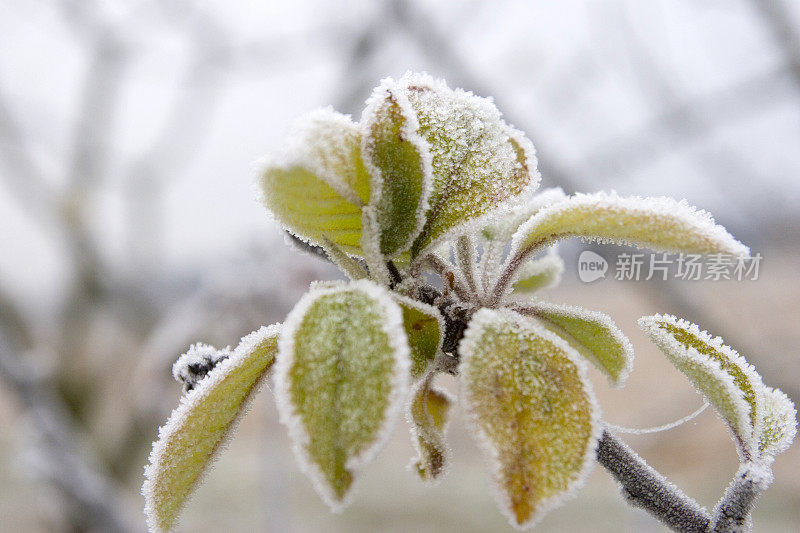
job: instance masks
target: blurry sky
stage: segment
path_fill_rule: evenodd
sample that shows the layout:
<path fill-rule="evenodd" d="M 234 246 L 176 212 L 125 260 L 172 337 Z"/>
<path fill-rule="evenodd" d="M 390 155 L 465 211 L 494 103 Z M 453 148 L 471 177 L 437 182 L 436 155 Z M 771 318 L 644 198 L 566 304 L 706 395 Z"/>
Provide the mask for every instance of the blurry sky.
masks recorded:
<path fill-rule="evenodd" d="M 87 108 L 104 105 L 88 96 L 94 42 L 110 35 L 124 59 L 107 81 L 118 85 L 104 115 L 108 123 L 100 138 L 89 140 L 107 148 L 97 164 L 100 178 L 90 191 L 92 232 L 107 260 L 124 271 L 148 262 L 168 271 L 200 268 L 216 258 L 234 254 L 249 242 L 277 239 L 263 209 L 254 201 L 252 182 L 254 160 L 279 149 L 292 120 L 315 107 L 350 102 L 344 111 L 357 113 L 371 86 L 385 75 L 399 76 L 407 69 L 424 70 L 494 98 L 509 120 L 528 132 L 543 158 L 544 185 L 557 185 L 565 173 L 575 188 L 682 197 L 711 211 L 745 241 L 766 233 L 795 233 L 800 201 L 800 96 L 797 70 L 759 1 L 455 1 L 398 3 L 411 24 L 398 23 L 392 2 L 170 2 L 92 2 L 3 0 L 0 21 L 0 96 L 24 138 L 38 172 L 55 191 L 66 187 L 76 148 L 75 136 Z M 4 180 L 0 184 L 0 280 L 26 299 L 46 303 L 68 275 L 56 233 L 48 232 L 37 208 L 10 194 Z M 142 160 L 158 168 L 156 207 L 137 209 L 130 174 Z M 177 137 L 164 154 L 154 149 L 174 113 L 185 113 Z M 186 91 L 202 92 L 194 109 L 175 110 Z M 4 159 L 21 149 L 5 130 L 0 130 Z M 368 32 L 371 51 L 366 60 L 354 61 L 356 47 Z M 787 3 L 788 22 L 800 28 L 800 2 Z"/>

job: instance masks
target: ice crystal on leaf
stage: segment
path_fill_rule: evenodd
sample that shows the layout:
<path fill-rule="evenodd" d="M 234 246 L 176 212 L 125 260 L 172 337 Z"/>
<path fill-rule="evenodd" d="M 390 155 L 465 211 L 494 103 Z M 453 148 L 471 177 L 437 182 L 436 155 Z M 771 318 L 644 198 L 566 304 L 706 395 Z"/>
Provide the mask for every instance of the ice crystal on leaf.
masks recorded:
<path fill-rule="evenodd" d="M 734 350 L 723 343 L 721 338 L 711 336 L 696 325 L 669 315 L 655 315 L 641 318 L 639 323 L 642 328 L 678 369 L 686 375 L 696 388 L 716 410 L 729 427 L 740 454 L 747 461 L 765 460 L 770 463 L 774 455 L 786 449 L 796 434 L 796 413 L 793 404 L 782 392 L 764 385 L 760 376 L 746 360 Z"/>
<path fill-rule="evenodd" d="M 629 340 L 619 329 L 609 316 L 602 313 L 573 306 L 539 303 L 526 307 L 519 307 L 518 311 L 533 317 L 545 327 L 557 334 L 591 362 L 606 375 L 613 386 L 621 386 L 632 369 L 634 356 L 633 348 Z"/>
<path fill-rule="evenodd" d="M 143 489 L 148 526 L 154 531 L 166 531 L 172 528 L 186 499 L 228 435 L 275 360 L 280 325 L 272 325 L 261 329 L 243 338 L 237 348 L 181 399 L 180 405 L 173 412 L 166 423 L 159 431 L 159 440 L 154 443 L 149 465 L 145 469 L 146 480 Z M 194 355 L 204 347 L 195 347 L 187 353 Z"/>
<path fill-rule="evenodd" d="M 410 365 L 408 342 L 403 329 L 401 310 L 388 294 L 375 284 L 365 280 L 339 287 L 313 290 L 304 296 L 287 318 L 280 340 L 275 392 L 281 420 L 288 427 L 298 461 L 312 478 L 319 493 L 332 509 L 339 510 L 350 490 L 356 469 L 370 461 L 384 444 L 406 398 L 409 385 Z"/>
<path fill-rule="evenodd" d="M 461 344 L 461 386 L 468 418 L 489 461 L 501 504 L 513 525 L 520 527 L 532 525 L 549 509 L 557 505 L 584 481 L 590 470 L 599 430 L 599 410 L 586 374 L 585 365 L 578 354 L 558 336 L 512 312 L 483 309 L 474 316 Z"/>
<path fill-rule="evenodd" d="M 765 386 L 753 368 L 734 351 L 695 326 L 671 316 L 644 317 L 639 323 L 678 369 L 682 371 L 728 424 L 742 458 L 742 467 L 711 516 L 612 435 L 615 426 L 603 423 L 586 374 L 587 360 L 620 387 L 633 367 L 633 346 L 608 315 L 599 312 L 541 301 L 538 291 L 558 284 L 565 266 L 552 245 L 567 237 L 701 254 L 745 256 L 750 252 L 705 212 L 668 198 L 621 197 L 613 193 L 565 195 L 561 188 L 536 191 L 540 181 L 534 147 L 524 134 L 506 123 L 493 102 L 425 75 L 409 73 L 397 80 L 384 79 L 370 97 L 358 123 L 327 107 L 298 120 L 286 148 L 260 166 L 257 184 L 261 201 L 299 248 L 332 261 L 351 281 L 315 281 L 281 326 L 273 325 L 248 336 L 232 351 L 195 343 L 176 363 L 172 371 L 187 391 L 154 442 L 143 488 L 148 525 L 152 531 L 171 530 L 184 503 L 275 361 L 275 395 L 281 420 L 287 426 L 298 461 L 325 502 L 337 512 L 350 500 L 356 476 L 382 448 L 404 410 L 416 452 L 410 468 L 423 482 L 436 482 L 446 474 L 451 457 L 445 434 L 455 398 L 433 384 L 440 373 L 457 375 L 468 425 L 485 454 L 501 508 L 516 528 L 529 527 L 581 485 L 595 458 L 623 484 L 626 498 L 677 530 L 730 530 L 747 524 L 755 497 L 769 485 L 773 457 L 787 448 L 797 434 L 795 405 L 780 391 Z"/>

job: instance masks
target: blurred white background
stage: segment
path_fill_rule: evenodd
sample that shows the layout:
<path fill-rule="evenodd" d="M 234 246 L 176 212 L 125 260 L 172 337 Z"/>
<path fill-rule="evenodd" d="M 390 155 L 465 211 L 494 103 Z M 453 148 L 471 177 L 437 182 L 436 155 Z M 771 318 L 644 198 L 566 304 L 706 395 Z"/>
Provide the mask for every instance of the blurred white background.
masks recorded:
<path fill-rule="evenodd" d="M 194 340 L 230 345 L 257 326 L 281 320 L 312 279 L 337 277 L 334 269 L 284 247 L 283 236 L 253 196 L 254 162 L 280 148 L 293 119 L 326 104 L 358 118 L 365 99 L 382 77 L 423 70 L 496 101 L 507 120 L 526 132 L 538 149 L 544 186 L 562 186 L 567 192 L 615 189 L 623 194 L 670 195 L 711 211 L 732 233 L 765 257 L 758 282 L 578 284 L 571 260 L 578 246 L 567 247 L 565 286 L 547 297 L 609 312 L 634 341 L 639 359 L 628 389 L 611 392 L 597 379 L 606 415 L 614 422 L 643 426 L 677 419 L 700 405 L 697 397 L 635 330 L 635 317 L 660 311 L 679 313 L 724 337 L 761 370 L 767 382 L 800 399 L 798 312 L 800 251 L 800 3 L 787 0 L 538 1 L 404 0 L 339 2 L 0 0 L 0 428 L 0 531 L 142 531 L 138 489 L 150 442 L 180 395 L 168 372 L 173 360 Z M 423 488 L 403 469 L 411 449 L 403 430 L 364 480 L 353 507 L 340 516 L 329 516 L 294 463 L 266 391 L 188 510 L 183 530 L 346 531 L 488 531 L 505 527 L 484 479 L 481 461 L 457 418 L 452 433 L 457 460 L 450 478 L 434 489 Z M 736 467 L 735 454 L 720 423 L 708 412 L 687 427 L 629 442 L 706 505 L 712 505 Z M 583 494 L 540 524 L 543 531 L 657 531 L 661 527 L 639 512 L 627 509 L 607 475 L 598 469 Z M 791 531 L 800 523 L 800 457 L 795 446 L 777 461 L 776 482 L 756 514 L 756 531 Z"/>

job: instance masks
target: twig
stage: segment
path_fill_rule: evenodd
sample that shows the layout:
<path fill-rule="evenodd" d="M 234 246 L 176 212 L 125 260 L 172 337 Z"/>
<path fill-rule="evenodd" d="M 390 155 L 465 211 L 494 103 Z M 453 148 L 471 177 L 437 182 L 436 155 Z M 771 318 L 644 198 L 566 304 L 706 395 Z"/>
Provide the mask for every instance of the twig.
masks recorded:
<path fill-rule="evenodd" d="M 475 265 L 476 250 L 474 240 L 469 236 L 464 235 L 458 238 L 456 246 L 456 257 L 459 267 L 464 275 L 467 284 L 469 288 L 474 294 L 478 294 L 478 288 L 476 282 L 474 269 Z"/>
<path fill-rule="evenodd" d="M 470 301 L 471 294 L 460 275 L 455 272 L 448 263 L 436 254 L 432 253 L 423 257 L 419 264 L 428 264 L 441 279 L 446 292 L 450 288 L 465 302 Z"/>
<path fill-rule="evenodd" d="M 738 533 L 748 531 L 752 528 L 751 513 L 758 498 L 773 480 L 770 468 L 752 463 L 746 463 L 741 465 L 739 470 L 714 510 L 714 516 L 711 528 L 714 533 Z"/>
<path fill-rule="evenodd" d="M 707 532 L 711 519 L 708 512 L 650 466 L 622 441 L 618 439 L 608 431 L 604 430 L 597 447 L 597 461 L 612 474 L 622 486 L 623 494 L 632 505 L 642 508 L 676 532 Z"/>

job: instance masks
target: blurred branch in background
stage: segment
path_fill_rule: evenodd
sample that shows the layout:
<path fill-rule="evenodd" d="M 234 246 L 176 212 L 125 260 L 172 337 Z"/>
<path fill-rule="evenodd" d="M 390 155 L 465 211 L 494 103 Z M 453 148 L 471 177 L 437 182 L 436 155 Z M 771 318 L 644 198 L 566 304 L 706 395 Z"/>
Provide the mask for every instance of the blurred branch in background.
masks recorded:
<path fill-rule="evenodd" d="M 19 311 L 12 295 L 0 294 L 0 374 L 37 434 L 33 446 L 44 478 L 57 488 L 71 509 L 61 526 L 65 531 L 133 531 L 130 510 L 138 514 L 139 501 L 127 487 L 140 485 L 140 470 L 155 428 L 164 415 L 163 409 L 145 405 L 143 411 L 130 387 L 148 368 L 140 356 L 152 348 L 152 339 L 174 322 L 162 298 L 151 297 L 157 287 L 169 287 L 172 274 L 159 268 L 163 261 L 158 238 L 164 233 L 161 198 L 168 183 L 195 156 L 223 91 L 227 70 L 241 67 L 242 56 L 228 30 L 190 1 L 177 6 L 151 2 L 138 6 L 126 24 L 148 24 L 145 19 L 160 16 L 174 29 L 185 32 L 191 57 L 165 122 L 142 153 L 122 164 L 130 250 L 127 270 L 121 271 L 105 261 L 97 239 L 97 197 L 112 179 L 110 161 L 118 156 L 116 127 L 131 69 L 145 43 L 126 37 L 118 21 L 105 21 L 99 3 L 57 2 L 57 7 L 88 58 L 71 136 L 71 156 L 63 187 L 57 188 L 60 176 L 46 176 L 37 164 L 30 141 L 35 134 L 24 130 L 13 116 L 15 105 L 5 99 L 0 85 L 0 149 L 4 187 L 21 204 L 29 207 L 28 217 L 34 222 L 48 221 L 45 230 L 54 230 L 53 241 L 64 247 L 72 275 L 53 338 L 34 323 L 38 318 Z M 227 334 L 232 338 L 242 335 L 242 323 L 259 325 L 266 315 L 262 303 L 275 304 L 280 298 L 263 298 L 256 318 L 252 299 L 264 294 L 225 287 L 223 299 L 217 292 L 213 298 L 186 296 L 184 307 L 193 307 L 191 330 L 170 339 L 170 359 L 204 326 L 210 332 L 220 324 L 209 324 L 209 318 L 222 310 L 236 325 Z M 27 359 L 33 352 L 52 353 L 51 370 L 40 376 Z M 245 52 L 251 68 L 257 64 L 260 46 L 251 44 Z M 169 362 L 157 357 L 158 374 L 169 380 Z M 108 412 L 117 423 L 108 425 Z M 105 339 L 109 328 L 117 334 Z M 271 42 L 263 49 L 274 50 Z"/>
<path fill-rule="evenodd" d="M 36 439 L 31 443 L 29 453 L 36 454 L 37 474 L 58 488 L 72 508 L 70 513 L 73 522 L 70 529 L 106 531 L 113 533 L 135 531 L 134 522 L 128 511 L 129 507 L 122 496 L 122 487 L 91 467 L 90 463 L 99 462 L 95 455 L 87 461 L 86 456 L 92 453 L 93 447 L 79 436 L 80 431 L 70 425 L 72 417 L 64 408 L 63 402 L 46 383 L 13 354 L 24 354 L 20 347 L 8 341 L 3 330 L 0 334 L 0 373 L 5 384 L 10 386 L 36 433 Z"/>
<path fill-rule="evenodd" d="M 752 4 L 760 15 L 763 22 L 782 54 L 785 62 L 793 75 L 796 86 L 800 90 L 800 33 L 792 22 L 793 18 L 785 0 L 751 0 Z"/>

